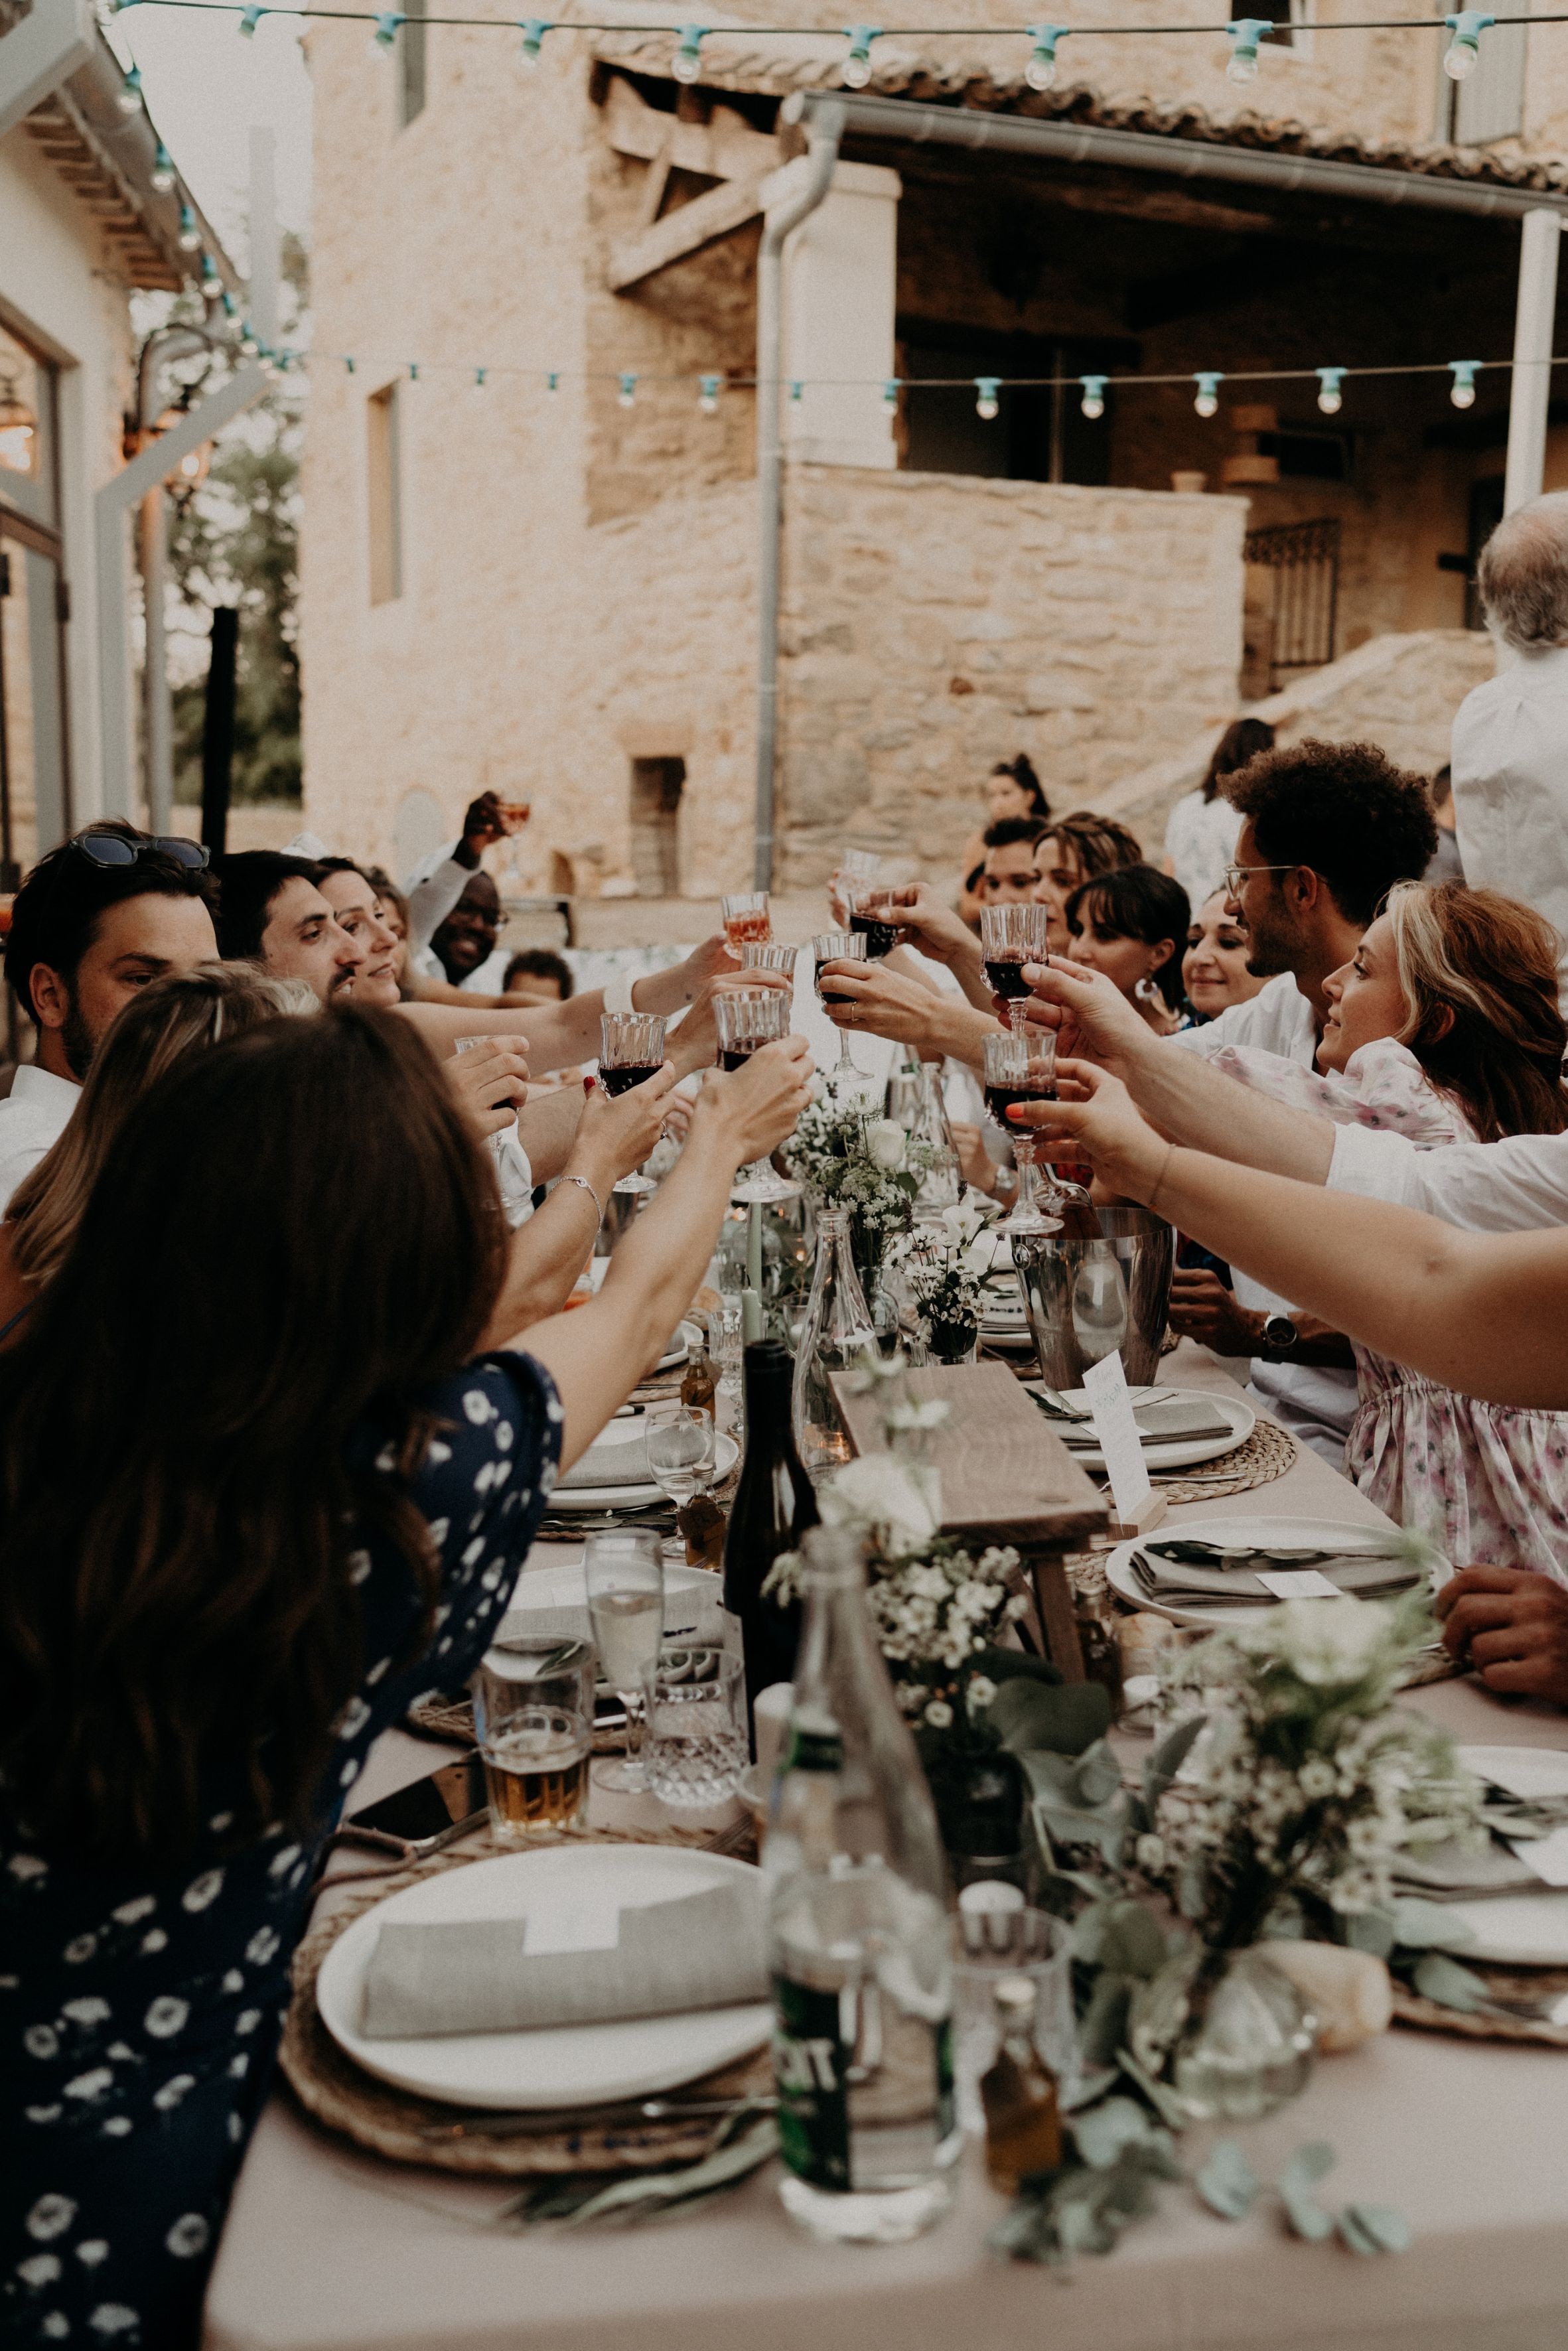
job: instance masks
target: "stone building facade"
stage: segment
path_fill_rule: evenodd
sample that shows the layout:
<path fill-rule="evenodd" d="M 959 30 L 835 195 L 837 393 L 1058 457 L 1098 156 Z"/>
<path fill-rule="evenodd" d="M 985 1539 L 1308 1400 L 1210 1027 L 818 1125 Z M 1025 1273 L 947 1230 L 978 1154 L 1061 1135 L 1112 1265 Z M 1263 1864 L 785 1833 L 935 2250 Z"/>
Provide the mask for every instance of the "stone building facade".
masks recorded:
<path fill-rule="evenodd" d="M 1293 186 L 1297 154 L 1561 204 L 1568 118 L 1568 26 L 1488 34 L 1483 71 L 1458 94 L 1438 69 L 1443 34 L 1333 30 L 1338 1 L 1281 0 L 1281 31 L 1249 89 L 1225 79 L 1223 39 L 1073 36 L 1054 89 L 1026 89 L 1024 39 L 879 40 L 870 95 L 889 101 L 878 135 L 846 139 L 829 198 L 785 249 L 785 472 L 777 785 L 779 883 L 810 882 L 852 841 L 895 850 L 946 875 L 992 761 L 1027 748 L 1060 804 L 1112 800 L 1253 699 L 1390 633 L 1465 629 L 1469 562 L 1500 502 L 1509 377 L 1483 372 L 1472 408 L 1452 407 L 1448 360 L 1505 360 L 1511 346 L 1519 221 Z M 806 171 L 784 98 L 838 87 L 846 43 L 802 16 L 798 39 L 751 37 L 735 16 L 704 40 L 696 86 L 674 79 L 674 35 L 551 32 L 531 77 L 512 71 L 513 33 L 407 23 L 390 60 L 372 60 L 358 27 L 317 22 L 308 35 L 316 104 L 315 319 L 302 551 L 306 789 L 310 827 L 404 864 L 452 831 L 468 797 L 488 785 L 536 809 L 515 879 L 526 886 L 706 896 L 750 878 L 755 796 L 757 262 L 762 229 Z M 1168 141 L 1156 164 L 969 152 L 917 142 L 891 110 L 938 105 Z M 1333 550 L 1333 612 L 1293 645 L 1267 554 L 1301 523 Z M 1280 159 L 1267 183 L 1203 177 L 1203 156 L 1238 148 Z M 1429 369 L 1428 374 L 1353 377 L 1335 417 L 1319 412 L 1313 367 Z M 1151 380 L 1112 386 L 1102 420 L 1084 417 L 1076 381 L 1087 372 Z M 979 417 L 976 378 L 1034 378 Z M 1192 376 L 1220 372 L 1217 417 L 1194 413 Z M 1552 423 L 1547 482 L 1568 481 L 1568 434 Z M 1210 20 L 1199 0 L 1175 0 L 1171 19 Z"/>

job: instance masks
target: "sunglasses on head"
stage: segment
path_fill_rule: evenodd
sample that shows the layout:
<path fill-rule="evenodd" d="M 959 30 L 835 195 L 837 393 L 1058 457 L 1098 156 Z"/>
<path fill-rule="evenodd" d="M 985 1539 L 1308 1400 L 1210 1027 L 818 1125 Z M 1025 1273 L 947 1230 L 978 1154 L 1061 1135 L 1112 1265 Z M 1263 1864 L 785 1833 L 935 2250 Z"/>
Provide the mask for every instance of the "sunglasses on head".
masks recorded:
<path fill-rule="evenodd" d="M 198 871 L 208 867 L 211 853 L 206 847 L 182 837 L 147 837 L 132 839 L 118 833 L 89 832 L 77 836 L 71 846 L 101 868 L 121 868 L 131 866 L 145 854 L 158 853 L 185 869 Z"/>

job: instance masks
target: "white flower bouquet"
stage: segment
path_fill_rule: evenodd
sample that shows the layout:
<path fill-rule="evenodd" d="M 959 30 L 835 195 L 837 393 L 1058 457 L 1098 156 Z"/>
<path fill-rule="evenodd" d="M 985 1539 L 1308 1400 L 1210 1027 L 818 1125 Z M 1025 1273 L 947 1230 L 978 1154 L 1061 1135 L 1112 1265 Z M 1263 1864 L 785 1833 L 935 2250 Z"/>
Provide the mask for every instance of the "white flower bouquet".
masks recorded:
<path fill-rule="evenodd" d="M 970 1260 L 972 1246 L 997 1210 L 970 1191 L 957 1206 L 944 1209 L 938 1222 L 919 1226 L 898 1248 L 899 1270 L 907 1287 L 922 1339 L 937 1353 L 956 1353 L 972 1345 L 978 1332 L 984 1276 Z"/>
<path fill-rule="evenodd" d="M 841 1207 L 852 1214 L 854 1256 L 861 1266 L 882 1262 L 894 1240 L 909 1230 L 921 1176 L 923 1154 L 910 1144 L 903 1127 L 890 1119 L 872 1119 L 824 1092 L 805 1110 L 786 1149 L 790 1168 L 818 1207 Z"/>

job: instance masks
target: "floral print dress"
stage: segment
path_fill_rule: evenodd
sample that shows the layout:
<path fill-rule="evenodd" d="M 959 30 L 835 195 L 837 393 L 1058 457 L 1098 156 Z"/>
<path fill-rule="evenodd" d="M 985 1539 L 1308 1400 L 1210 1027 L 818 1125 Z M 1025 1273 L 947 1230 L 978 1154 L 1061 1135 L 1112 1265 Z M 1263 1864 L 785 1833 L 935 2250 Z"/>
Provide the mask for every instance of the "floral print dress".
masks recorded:
<path fill-rule="evenodd" d="M 1345 1468 L 1362 1491 L 1398 1524 L 1429 1538 L 1457 1567 L 1480 1562 L 1536 1571 L 1568 1583 L 1568 1414 L 1503 1406 L 1457 1393 L 1354 1343 L 1360 1403 L 1346 1443 Z M 1213 1057 L 1215 1066 L 1259 1091 L 1339 1123 L 1359 1123 L 1400 1134 L 1424 1149 L 1478 1139 L 1460 1110 L 1431 1084 L 1407 1047 L 1384 1039 L 1357 1050 L 1342 1073 L 1319 1073 L 1255 1048 L 1225 1047 Z"/>
<path fill-rule="evenodd" d="M 218 1780 L 204 1792 L 202 1844 L 174 1870 L 84 1868 L 32 1844 L 0 1806 L 0 2343 L 187 2350 L 198 2341 L 203 2294 L 235 2175 L 267 2095 L 289 1990 L 289 1963 L 308 1920 L 317 1859 L 375 1740 L 434 1679 L 457 1686 L 476 1664 L 506 1607 L 556 1474 L 562 1415 L 551 1381 L 531 1357 L 503 1352 L 479 1359 L 420 1398 L 441 1427 L 410 1485 L 443 1560 L 443 1587 L 434 1636 L 422 1656 L 402 1663 L 419 1619 L 418 1602 L 404 1562 L 374 1538 L 350 1556 L 350 1574 L 362 1592 L 364 1677 L 334 1726 L 337 1742 L 312 1832 L 304 1838 L 282 1827 L 237 1850 L 226 1839 L 234 1792 Z M 386 1430 L 361 1430 L 355 1465 L 393 1474 Z"/>

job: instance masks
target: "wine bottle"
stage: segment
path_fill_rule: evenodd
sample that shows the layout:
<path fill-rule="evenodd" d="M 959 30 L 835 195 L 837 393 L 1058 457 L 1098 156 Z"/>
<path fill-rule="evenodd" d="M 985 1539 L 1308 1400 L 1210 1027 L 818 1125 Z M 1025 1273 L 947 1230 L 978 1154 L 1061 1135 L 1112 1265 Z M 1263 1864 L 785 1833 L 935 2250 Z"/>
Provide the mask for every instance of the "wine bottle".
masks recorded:
<path fill-rule="evenodd" d="M 782 2199 L 789 2214 L 819 2238 L 890 2242 L 910 2238 L 939 2219 L 950 2201 L 949 2173 L 962 2144 L 954 2114 L 950 2035 L 951 1951 L 945 1858 L 932 1801 L 910 1732 L 899 1712 L 866 1604 L 861 1539 L 849 1529 L 818 1527 L 804 1539 L 805 1611 L 788 1735 L 761 1864 L 768 1884 Z"/>
<path fill-rule="evenodd" d="M 797 1549 L 804 1532 L 820 1520 L 813 1490 L 796 1447 L 791 1425 L 792 1362 L 787 1348 L 776 1340 L 762 1339 L 744 1347 L 745 1452 L 725 1543 L 723 1607 L 737 1631 L 744 1656 L 748 1722 L 758 1690 L 793 1676 L 800 1617 L 799 1603 L 782 1605 L 761 1589 L 779 1554 Z"/>

